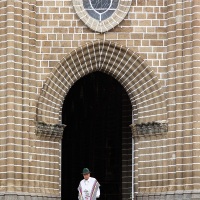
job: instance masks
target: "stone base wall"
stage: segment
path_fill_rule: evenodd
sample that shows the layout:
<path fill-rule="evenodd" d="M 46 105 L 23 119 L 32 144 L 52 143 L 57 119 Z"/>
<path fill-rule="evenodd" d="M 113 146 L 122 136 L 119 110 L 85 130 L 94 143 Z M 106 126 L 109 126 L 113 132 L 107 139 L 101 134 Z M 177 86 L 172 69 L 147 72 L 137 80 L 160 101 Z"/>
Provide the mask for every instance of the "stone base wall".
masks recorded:
<path fill-rule="evenodd" d="M 200 198 L 200 191 L 175 191 L 177 192 L 170 191 L 172 192 L 162 193 L 146 194 L 141 194 L 137 195 L 136 199 L 139 200 L 199 200 Z"/>
<path fill-rule="evenodd" d="M 20 194 L 10 193 L 8 194 L 0 194 L 0 200 L 61 200 L 61 197 L 59 196 L 45 196 L 33 194 Z"/>

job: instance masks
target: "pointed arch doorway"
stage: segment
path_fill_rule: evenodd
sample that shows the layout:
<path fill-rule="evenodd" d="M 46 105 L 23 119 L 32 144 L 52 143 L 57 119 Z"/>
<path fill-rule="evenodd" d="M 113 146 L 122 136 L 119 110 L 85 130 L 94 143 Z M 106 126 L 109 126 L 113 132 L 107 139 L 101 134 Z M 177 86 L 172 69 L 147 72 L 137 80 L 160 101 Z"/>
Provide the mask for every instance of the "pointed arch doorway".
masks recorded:
<path fill-rule="evenodd" d="M 62 123 L 67 125 L 63 135 L 62 146 L 62 192 L 61 190 L 62 200 L 67 199 L 77 199 L 77 188 L 80 180 L 83 178 L 81 174 L 82 168 L 87 167 L 92 171 L 91 175 L 97 178 L 101 185 L 101 200 L 119 200 L 129 198 L 132 188 L 132 143 L 130 126 L 132 119 L 132 110 L 131 103 L 127 94 L 123 87 L 112 77 L 101 72 L 93 72 L 77 81 L 70 90 L 65 99 L 62 111 Z"/>
<path fill-rule="evenodd" d="M 98 71 L 106 74 L 118 81 L 121 84 L 128 95 L 131 102 L 132 108 L 131 112 L 133 120 L 132 125 L 134 138 L 139 136 L 144 133 L 140 128 L 147 125 L 153 126 L 155 122 L 167 122 L 167 110 L 164 93 L 157 76 L 151 68 L 140 56 L 140 55 L 118 44 L 107 41 L 94 41 L 74 50 L 60 61 L 51 72 L 44 83 L 43 87 L 38 98 L 35 133 L 38 138 L 44 139 L 54 146 L 55 154 L 52 161 L 52 156 L 48 158 L 48 163 L 54 166 L 53 176 L 50 170 L 43 175 L 55 178 L 52 184 L 53 191 L 52 193 L 57 195 L 60 199 L 61 189 L 69 188 L 72 184 L 70 179 L 66 177 L 67 186 L 63 183 L 61 187 L 61 176 L 63 169 L 67 173 L 71 173 L 68 169 L 64 169 L 64 165 L 61 171 L 62 162 L 66 157 L 66 155 L 61 155 L 60 151 L 62 144 L 62 138 L 71 137 L 74 133 L 69 134 L 63 133 L 64 127 L 69 125 L 62 120 L 62 110 L 66 96 L 68 96 L 69 90 L 73 90 L 73 88 L 78 81 L 90 74 L 94 73 Z M 137 143 L 131 148 L 134 153 L 135 151 L 134 163 L 129 164 L 127 161 L 126 156 L 122 157 L 122 183 L 122 199 L 129 199 L 139 192 L 142 186 L 139 177 L 142 177 L 138 168 L 139 165 L 138 156 L 139 149 Z M 124 139 L 122 138 L 122 153 L 126 155 L 126 150 L 123 150 L 123 144 L 128 144 L 132 142 L 132 138 Z M 130 173 L 124 169 L 124 165 L 131 166 L 132 172 Z M 73 176 L 80 175 L 79 180 L 81 179 L 80 171 L 82 170 L 82 165 L 78 171 L 75 172 Z M 99 175 L 97 174 L 96 169 L 90 168 L 94 173 L 93 174 L 97 179 Z M 128 182 L 132 182 L 134 179 L 134 187 L 125 184 Z M 156 131 L 157 127 L 157 123 L 155 123 L 155 127 L 151 127 Z M 76 190 L 77 187 L 78 183 L 74 184 Z M 74 193 L 77 199 L 77 190 Z M 122 137 L 125 131 L 123 127 Z M 72 153 L 73 158 L 77 156 Z M 140 129 L 136 131 L 134 127 Z M 67 108 L 64 112 L 68 113 Z M 76 143 L 72 145 L 76 147 Z M 123 197 L 125 193 L 127 197 Z M 167 128 L 163 131 L 166 132 Z M 167 123 L 163 124 L 167 126 Z M 99 180 L 101 183 L 101 177 Z"/>

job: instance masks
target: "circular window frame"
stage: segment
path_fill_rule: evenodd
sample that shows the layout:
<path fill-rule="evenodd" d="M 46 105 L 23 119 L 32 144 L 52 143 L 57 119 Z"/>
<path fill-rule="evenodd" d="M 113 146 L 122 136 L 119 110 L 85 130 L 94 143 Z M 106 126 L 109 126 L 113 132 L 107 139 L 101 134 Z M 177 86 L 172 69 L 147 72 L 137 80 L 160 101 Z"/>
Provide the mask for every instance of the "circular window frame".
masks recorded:
<path fill-rule="evenodd" d="M 126 16 L 129 11 L 131 4 L 132 0 L 119 0 L 118 6 L 112 15 L 106 19 L 102 21 L 99 21 L 90 16 L 86 10 L 85 9 L 83 4 L 83 0 L 73 0 L 73 5 L 76 13 L 83 22 L 91 29 L 97 32 L 103 33 L 108 31 L 110 30 L 119 24 Z"/>

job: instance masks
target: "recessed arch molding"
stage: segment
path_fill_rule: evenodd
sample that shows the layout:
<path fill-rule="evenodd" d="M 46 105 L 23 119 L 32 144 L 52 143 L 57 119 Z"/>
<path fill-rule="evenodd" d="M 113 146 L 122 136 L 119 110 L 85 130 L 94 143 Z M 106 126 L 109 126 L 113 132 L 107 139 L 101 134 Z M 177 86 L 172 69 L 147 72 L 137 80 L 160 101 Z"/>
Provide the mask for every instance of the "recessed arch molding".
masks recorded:
<path fill-rule="evenodd" d="M 76 81 L 90 73 L 97 71 L 100 71 L 114 77 L 125 89 L 130 99 L 132 105 L 133 123 L 136 127 L 140 127 L 140 123 L 144 127 L 148 127 L 153 124 L 157 126 L 159 122 L 166 124 L 167 120 L 167 115 L 165 99 L 160 83 L 155 73 L 147 63 L 142 59 L 140 55 L 127 48 L 115 43 L 108 41 L 94 41 L 86 44 L 74 50 L 63 58 L 51 72 L 45 81 L 38 100 L 36 118 L 36 134 L 42 137 L 43 133 L 50 138 L 62 138 L 62 132 L 65 126 L 61 124 L 62 112 L 62 108 L 65 97 L 70 89 Z M 142 129 L 136 128 L 132 128 L 132 130 L 138 130 L 136 134 L 139 135 L 138 131 Z M 43 129 L 50 130 L 45 132 Z M 164 129 L 166 133 L 168 129 Z"/>

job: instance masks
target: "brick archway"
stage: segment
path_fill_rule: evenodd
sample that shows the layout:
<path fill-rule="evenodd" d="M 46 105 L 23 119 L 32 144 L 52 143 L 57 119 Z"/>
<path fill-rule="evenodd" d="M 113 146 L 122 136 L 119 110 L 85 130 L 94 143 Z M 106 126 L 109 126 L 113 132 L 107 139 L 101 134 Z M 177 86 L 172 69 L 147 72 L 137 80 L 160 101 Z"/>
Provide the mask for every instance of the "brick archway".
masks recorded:
<path fill-rule="evenodd" d="M 106 41 L 95 41 L 87 44 L 73 51 L 60 61 L 56 67 L 52 71 L 44 84 L 39 97 L 37 109 L 37 122 L 59 126 L 61 123 L 62 107 L 64 99 L 72 85 L 82 77 L 88 74 L 96 71 L 100 71 L 112 76 L 123 86 L 130 98 L 132 106 L 134 123 L 140 124 L 143 123 L 149 123 L 160 120 L 166 120 L 166 105 L 162 89 L 157 77 L 153 71 L 139 55 L 129 49 L 112 42 Z"/>

